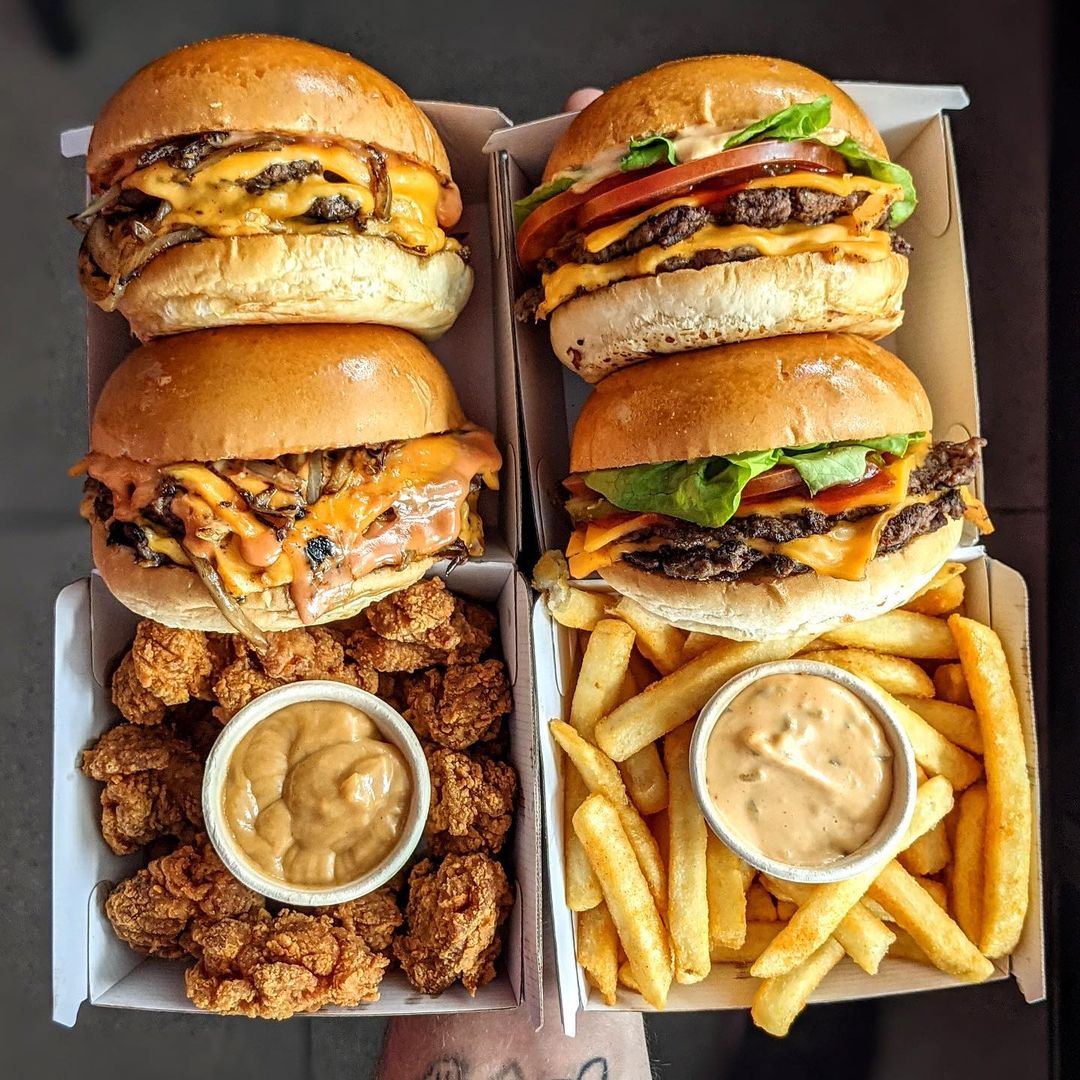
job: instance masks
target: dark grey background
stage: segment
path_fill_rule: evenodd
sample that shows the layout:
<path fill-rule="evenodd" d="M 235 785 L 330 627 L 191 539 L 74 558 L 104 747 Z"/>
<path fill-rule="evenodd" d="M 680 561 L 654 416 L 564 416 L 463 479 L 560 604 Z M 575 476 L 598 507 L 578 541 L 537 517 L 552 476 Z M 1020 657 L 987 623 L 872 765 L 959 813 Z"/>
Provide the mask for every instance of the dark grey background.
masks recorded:
<path fill-rule="evenodd" d="M 85 1008 L 73 1032 L 49 1023 L 49 902 L 51 603 L 60 586 L 89 569 L 85 531 L 77 516 L 78 487 L 64 472 L 85 448 L 82 308 L 74 277 L 75 236 L 63 217 L 81 205 L 79 171 L 57 157 L 60 129 L 91 120 L 109 93 L 138 66 L 182 42 L 226 32 L 265 30 L 310 38 L 354 52 L 403 84 L 414 96 L 496 104 L 517 122 L 552 113 L 578 84 L 606 85 L 662 60 L 709 51 L 755 51 L 798 59 L 835 77 L 965 84 L 974 103 L 954 118 L 976 331 L 989 499 L 998 530 L 988 543 L 992 553 L 1022 570 L 1031 584 L 1038 692 L 1045 731 L 1046 369 L 1046 269 L 1050 6 L 1039 1 L 888 4 L 675 2 L 390 3 L 187 0 L 165 4 L 101 0 L 0 1 L 0 122 L 4 221 L 0 299 L 0 439 L 12 473 L 0 489 L 0 679 L 3 720 L 0 793 L 0 1070 L 21 1076 L 183 1077 L 247 1074 L 270 1078 L 368 1076 L 383 1030 L 378 1022 L 298 1020 L 278 1025 L 205 1017 L 193 1019 Z M 1014 985 L 999 985 L 810 1010 L 784 1044 L 750 1031 L 744 1014 L 671 1016 L 648 1023 L 655 1067 L 663 1077 L 761 1076 L 900 1077 L 927 1075 L 1036 1078 L 1047 1074 L 1047 1008 L 1025 1006 Z"/>

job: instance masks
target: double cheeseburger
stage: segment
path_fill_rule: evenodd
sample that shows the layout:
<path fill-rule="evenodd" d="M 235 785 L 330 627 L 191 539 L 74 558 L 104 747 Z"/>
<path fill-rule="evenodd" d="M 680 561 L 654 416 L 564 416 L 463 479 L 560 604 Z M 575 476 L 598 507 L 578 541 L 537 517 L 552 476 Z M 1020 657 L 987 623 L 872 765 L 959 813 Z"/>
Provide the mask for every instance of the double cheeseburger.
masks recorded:
<path fill-rule="evenodd" d="M 86 232 L 79 256 L 81 282 L 89 297 L 105 310 L 120 309 L 140 338 L 229 324 L 273 322 L 371 322 L 399 326 L 431 339 L 448 330 L 462 309 L 473 285 L 465 248 L 449 234 L 461 217 L 462 205 L 444 146 L 431 123 L 404 91 L 374 69 L 340 52 L 284 37 L 246 35 L 206 41 L 175 50 L 138 71 L 106 104 L 93 129 L 86 162 L 93 201 L 72 220 Z"/>
<path fill-rule="evenodd" d="M 111 592 L 136 613 L 174 627 L 240 632 L 259 644 L 263 633 L 348 617 L 372 601 L 418 580 L 438 558 L 459 561 L 482 552 L 483 530 L 476 503 L 482 486 L 495 487 L 502 457 L 489 433 L 467 422 L 444 368 L 417 339 L 403 331 L 368 325 L 216 329 L 160 339 L 136 350 L 112 373 L 101 394 L 91 422 L 89 454 L 71 471 L 87 475 L 82 514 L 90 521 L 95 562 Z"/>
<path fill-rule="evenodd" d="M 611 586 L 681 627 L 745 640 L 821 632 L 844 621 L 864 619 L 904 603 L 930 580 L 957 544 L 965 516 L 989 532 L 985 511 L 966 486 L 973 481 L 983 439 L 937 443 L 929 435 L 933 420 L 927 396 L 917 378 L 899 359 L 862 337 L 817 334 L 746 342 L 638 365 L 608 377 L 593 391 L 578 420 L 572 442 L 567 508 L 576 525 L 566 553 L 572 577 L 599 573 Z"/>
<path fill-rule="evenodd" d="M 519 300 L 518 317 L 549 321 L 552 344 L 561 361 L 591 382 L 639 358 L 749 339 L 826 330 L 845 330 L 878 339 L 901 323 L 910 247 L 894 230 L 914 211 L 916 196 L 910 173 L 891 161 L 879 133 L 851 98 L 827 79 L 795 63 L 755 56 L 719 55 L 667 63 L 612 88 L 579 113 L 553 148 L 539 187 L 516 205 L 518 259 L 540 281 Z"/>

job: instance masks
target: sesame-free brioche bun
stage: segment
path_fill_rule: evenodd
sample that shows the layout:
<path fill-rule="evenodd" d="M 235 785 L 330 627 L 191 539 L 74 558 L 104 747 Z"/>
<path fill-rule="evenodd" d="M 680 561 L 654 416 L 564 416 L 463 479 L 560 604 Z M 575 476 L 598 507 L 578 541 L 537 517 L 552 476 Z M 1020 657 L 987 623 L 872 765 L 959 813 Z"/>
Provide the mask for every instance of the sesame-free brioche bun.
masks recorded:
<path fill-rule="evenodd" d="M 285 135 L 335 137 L 371 144 L 432 167 L 446 180 L 451 179 L 447 153 L 432 123 L 398 85 L 366 64 L 342 52 L 291 38 L 271 35 L 253 34 L 217 38 L 184 46 L 148 64 L 129 79 L 107 102 L 94 125 L 87 156 L 87 172 L 96 191 L 108 187 L 120 166 L 145 147 L 176 137 L 215 131 L 276 133 Z"/>
<path fill-rule="evenodd" d="M 569 464 L 573 472 L 698 458 L 782 447 L 792 447 L 931 430 L 933 413 L 921 383 L 900 359 L 874 343 L 856 335 L 823 333 L 763 339 L 686 353 L 674 357 L 646 362 L 609 376 L 595 387 L 576 421 Z"/>
<path fill-rule="evenodd" d="M 964 520 L 957 519 L 929 534 L 918 537 L 898 551 L 870 560 L 863 580 L 852 581 L 806 573 L 787 577 L 747 574 L 729 582 L 684 581 L 644 571 L 619 561 L 599 571 L 610 586 L 676 626 L 739 640 L 763 640 L 801 634 L 820 634 L 848 622 L 867 619 L 904 604 L 930 580 L 959 542 Z"/>
<path fill-rule="evenodd" d="M 683 269 L 624 280 L 568 301 L 555 309 L 548 319 L 552 349 L 563 363 L 591 384 L 611 373 L 653 356 L 759 338 L 826 331 L 844 331 L 876 340 L 895 331 L 903 320 L 903 293 L 908 279 L 908 258 L 894 252 L 881 260 L 867 263 L 848 256 L 831 263 L 822 253 L 802 253 L 786 256 L 761 257 L 695 269 Z"/>
<path fill-rule="evenodd" d="M 751 55 L 714 55 L 667 62 L 614 86 L 580 112 L 551 152 L 542 180 L 545 184 L 561 171 L 583 166 L 601 153 L 626 144 L 629 139 L 657 133 L 668 133 L 702 125 L 733 132 L 791 105 L 809 102 L 825 94 L 833 100 L 830 127 L 844 131 L 875 156 L 889 158 L 881 136 L 856 103 L 832 81 L 801 65 L 790 61 Z"/>
<path fill-rule="evenodd" d="M 400 327 L 430 341 L 449 330 L 466 304 L 473 286 L 473 271 L 457 253 L 445 250 L 427 256 L 407 251 L 389 239 L 360 235 L 332 235 L 315 232 L 204 239 L 170 248 L 153 258 L 126 287 L 117 305 L 140 341 L 212 326 L 321 323 L 381 324 Z"/>
<path fill-rule="evenodd" d="M 107 587 L 118 600 L 137 615 L 172 627 L 230 633 L 236 632 L 225 619 L 195 572 L 182 566 L 167 565 L 151 568 L 140 567 L 129 547 L 107 544 L 104 524 L 94 519 L 91 523 L 92 551 L 95 564 Z M 352 617 L 368 605 L 419 580 L 433 564 L 432 558 L 417 557 L 405 567 L 386 567 L 367 574 L 352 583 L 350 599 L 316 619 L 315 623 L 335 622 Z M 241 610 L 257 627 L 265 631 L 284 631 L 304 626 L 284 585 L 248 595 Z"/>
<path fill-rule="evenodd" d="M 94 410 L 90 431 L 90 451 L 155 464 L 235 458 L 268 459 L 283 454 L 377 444 L 460 428 L 466 421 L 449 376 L 434 355 L 416 338 L 402 330 L 368 325 L 237 327 L 201 331 L 160 339 L 134 350 L 108 378 Z"/>

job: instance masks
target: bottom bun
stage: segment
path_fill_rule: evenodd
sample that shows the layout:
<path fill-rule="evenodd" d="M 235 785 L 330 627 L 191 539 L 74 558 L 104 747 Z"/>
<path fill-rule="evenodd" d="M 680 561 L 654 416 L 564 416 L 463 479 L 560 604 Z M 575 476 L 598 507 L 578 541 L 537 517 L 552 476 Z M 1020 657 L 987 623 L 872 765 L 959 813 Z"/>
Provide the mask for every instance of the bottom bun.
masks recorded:
<path fill-rule="evenodd" d="M 845 623 L 865 620 L 904 604 L 931 579 L 958 543 L 964 519 L 958 519 L 932 533 L 917 538 L 899 551 L 872 560 L 862 581 L 849 581 L 808 573 L 782 578 L 772 577 L 744 578 L 728 582 L 683 581 L 640 570 L 620 560 L 599 572 L 607 584 L 678 627 L 739 640 L 766 640 L 795 635 L 823 633 Z"/>
<path fill-rule="evenodd" d="M 96 522 L 91 525 L 93 557 L 98 570 L 113 595 L 135 614 L 174 628 L 235 633 L 234 629 L 223 616 L 194 571 L 178 566 L 140 567 L 128 547 L 107 544 L 104 527 Z M 430 558 L 418 558 L 404 568 L 381 568 L 355 581 L 348 601 L 315 620 L 316 624 L 334 622 L 352 617 L 368 605 L 419 580 L 435 562 Z M 285 585 L 247 596 L 241 610 L 263 631 L 284 631 L 304 626 Z"/>
<path fill-rule="evenodd" d="M 695 269 L 685 269 L 625 280 L 560 305 L 550 316 L 551 345 L 562 362 L 592 384 L 618 369 L 654 354 L 667 354 L 758 338 L 824 331 L 844 331 L 876 339 L 893 332 L 903 320 L 902 298 L 908 275 L 908 258 L 895 253 L 873 263 L 846 257 L 831 263 L 820 252 L 762 258 Z"/>

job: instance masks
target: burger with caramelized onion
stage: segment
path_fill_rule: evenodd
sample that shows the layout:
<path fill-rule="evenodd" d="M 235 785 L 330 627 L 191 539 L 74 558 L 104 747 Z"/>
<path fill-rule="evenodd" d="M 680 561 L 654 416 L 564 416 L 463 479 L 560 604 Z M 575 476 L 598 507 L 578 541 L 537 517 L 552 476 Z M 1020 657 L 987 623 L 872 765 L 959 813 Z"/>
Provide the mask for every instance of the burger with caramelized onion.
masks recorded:
<path fill-rule="evenodd" d="M 91 524 L 95 563 L 112 593 L 136 613 L 173 627 L 240 632 L 258 644 L 265 632 L 349 617 L 372 601 L 418 580 L 438 560 L 462 561 L 483 551 L 483 527 L 476 503 L 482 486 L 495 487 L 502 459 L 491 435 L 467 421 L 444 368 L 416 338 L 401 330 L 368 325 L 214 329 L 160 339 L 136 350 L 110 376 L 93 413 L 89 454 L 71 471 L 87 476 L 82 512 Z"/>
<path fill-rule="evenodd" d="M 450 234 L 463 210 L 445 148 L 431 123 L 404 91 L 379 72 L 343 53 L 285 37 L 245 35 L 206 41 L 175 50 L 138 71 L 106 104 L 93 129 L 86 162 L 92 200 L 73 220 L 85 233 L 79 259 L 81 282 L 89 297 L 105 310 L 120 309 L 140 338 L 223 325 L 271 322 L 379 322 L 434 339 L 453 325 L 473 286 L 465 248 Z"/>
<path fill-rule="evenodd" d="M 852 99 L 831 81 L 796 63 L 756 56 L 717 55 L 666 63 L 611 88 L 576 116 L 552 150 L 539 187 L 516 204 L 518 261 L 540 281 L 519 300 L 518 317 L 547 320 L 558 359 L 592 383 L 628 363 L 654 355 L 783 334 L 843 330 L 878 339 L 896 329 L 902 320 L 909 247 L 895 231 L 915 209 L 916 196 L 910 172 L 893 162 L 877 130 Z"/>
<path fill-rule="evenodd" d="M 599 573 L 610 585 L 678 626 L 744 640 L 822 632 L 843 622 L 864 619 L 905 603 L 933 577 L 960 539 L 964 517 L 990 532 L 985 511 L 970 491 L 983 441 L 935 442 L 929 401 L 918 379 L 899 359 L 866 339 L 852 335 L 817 334 L 789 336 L 708 349 L 634 366 L 604 379 L 588 398 L 573 432 L 567 507 L 575 526 L 566 552 L 571 577 Z"/>

